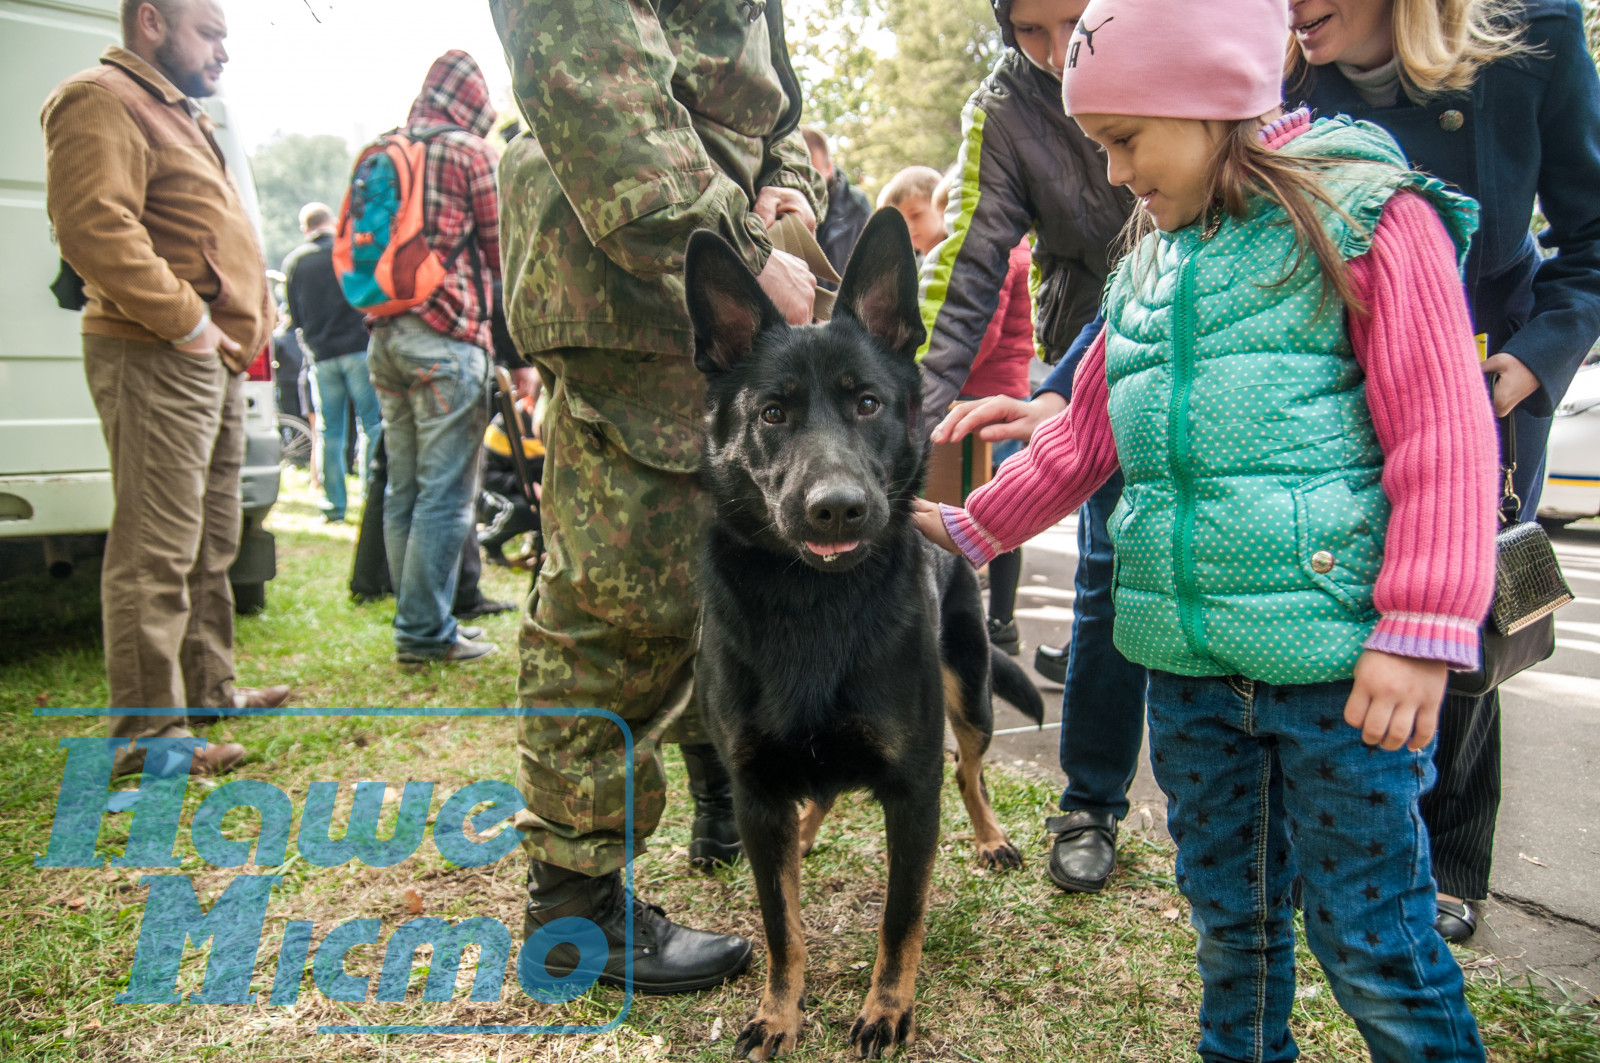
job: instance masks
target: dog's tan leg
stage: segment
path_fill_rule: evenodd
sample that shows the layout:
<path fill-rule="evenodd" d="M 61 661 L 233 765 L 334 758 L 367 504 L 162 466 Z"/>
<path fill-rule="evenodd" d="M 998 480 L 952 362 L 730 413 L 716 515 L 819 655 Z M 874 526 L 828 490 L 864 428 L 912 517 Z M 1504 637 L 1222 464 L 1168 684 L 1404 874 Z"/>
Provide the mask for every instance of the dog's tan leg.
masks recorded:
<path fill-rule="evenodd" d="M 1009 841 L 992 808 L 982 774 L 983 735 L 969 723 L 960 709 L 961 699 L 969 695 L 956 675 L 947 666 L 943 671 L 947 716 L 957 743 L 956 781 L 974 831 L 974 842 L 980 866 L 997 868 L 1017 868 L 1022 866 L 1022 855 Z"/>
<path fill-rule="evenodd" d="M 888 842 L 889 880 L 872 985 L 849 1037 L 863 1058 L 879 1059 L 899 1045 L 909 1044 L 915 1037 L 913 1010 L 916 975 L 924 943 L 927 894 L 938 834 L 937 788 L 929 801 L 915 798 L 884 804 Z"/>
<path fill-rule="evenodd" d="M 795 1047 L 801 1031 L 806 949 L 800 911 L 800 857 L 796 806 L 786 803 L 780 808 L 764 808 L 756 812 L 740 809 L 739 826 L 758 893 L 768 948 L 767 982 L 759 1008 L 735 1041 L 734 1057 L 760 1061 L 772 1059 Z"/>
<path fill-rule="evenodd" d="M 799 854 L 802 859 L 806 857 L 813 847 L 821 824 L 833 805 L 833 799 L 829 798 L 825 803 L 814 800 L 807 800 L 801 807 L 799 814 Z"/>

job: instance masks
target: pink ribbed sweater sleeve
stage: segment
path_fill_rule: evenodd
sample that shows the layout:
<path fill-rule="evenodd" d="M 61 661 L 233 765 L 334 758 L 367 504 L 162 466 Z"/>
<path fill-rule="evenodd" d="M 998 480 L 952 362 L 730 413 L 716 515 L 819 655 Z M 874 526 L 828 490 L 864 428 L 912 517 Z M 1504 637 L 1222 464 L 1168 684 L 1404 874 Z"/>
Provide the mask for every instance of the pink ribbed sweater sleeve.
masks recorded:
<path fill-rule="evenodd" d="M 1383 483 L 1392 510 L 1373 602 L 1381 617 L 1366 646 L 1399 655 L 1445 661 L 1458 670 L 1477 667 L 1478 627 L 1487 611 L 1493 587 L 1497 443 L 1451 240 L 1430 204 L 1415 193 L 1400 193 L 1387 204 L 1369 252 L 1351 262 L 1352 279 L 1369 315 L 1350 318 L 1350 338 L 1359 364 L 1367 375 L 1367 399 L 1385 461 Z M 1118 468 L 1110 428 L 1102 333 L 1077 371 L 1070 408 L 1038 429 L 1029 447 L 1004 463 L 996 479 L 970 496 L 967 508 L 943 507 L 944 523 L 965 555 L 976 565 L 1017 546 L 1074 511 Z"/>
<path fill-rule="evenodd" d="M 1102 330 L 1079 365 L 1068 408 L 1036 429 L 1029 446 L 1003 463 L 995 479 L 968 496 L 966 509 L 942 506 L 944 522 L 958 546 L 974 565 L 981 565 L 1054 525 L 1082 505 L 1118 468 L 1108 409 L 1109 394 L 1105 373 L 1105 334 Z"/>
<path fill-rule="evenodd" d="M 1367 397 L 1377 437 L 1385 455 L 1382 483 L 1392 508 L 1373 603 L 1381 617 L 1366 647 L 1395 654 L 1443 661 L 1462 671 L 1478 667 L 1478 628 L 1488 609 L 1493 591 L 1498 449 L 1495 427 L 1450 238 L 1434 209 L 1416 193 L 1400 193 L 1388 202 L 1368 253 L 1351 262 L 1353 278 L 1371 314 L 1349 318 L 1350 339 L 1367 379 Z"/>

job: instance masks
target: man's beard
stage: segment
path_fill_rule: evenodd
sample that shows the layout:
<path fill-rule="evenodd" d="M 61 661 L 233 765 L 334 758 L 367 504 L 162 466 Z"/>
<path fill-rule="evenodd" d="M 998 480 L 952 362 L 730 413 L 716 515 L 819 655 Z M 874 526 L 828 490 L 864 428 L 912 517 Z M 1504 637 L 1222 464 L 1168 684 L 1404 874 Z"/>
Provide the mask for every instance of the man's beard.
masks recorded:
<path fill-rule="evenodd" d="M 170 42 L 164 42 L 155 48 L 155 57 L 158 65 L 175 87 L 187 97 L 200 98 L 211 96 L 215 93 L 215 87 L 206 82 L 203 69 L 189 72 L 181 72 L 179 68 L 180 59 Z"/>

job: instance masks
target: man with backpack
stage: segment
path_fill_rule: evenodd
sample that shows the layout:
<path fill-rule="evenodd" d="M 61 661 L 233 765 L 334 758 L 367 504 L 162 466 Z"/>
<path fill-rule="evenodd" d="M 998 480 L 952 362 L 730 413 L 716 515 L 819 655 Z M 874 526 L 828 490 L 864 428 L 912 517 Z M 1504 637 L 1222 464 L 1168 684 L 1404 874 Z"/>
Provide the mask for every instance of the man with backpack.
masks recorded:
<path fill-rule="evenodd" d="M 462 544 L 473 529 L 478 454 L 487 419 L 492 288 L 500 260 L 495 151 L 483 139 L 495 121 L 487 84 L 473 58 L 453 49 L 434 61 L 405 126 L 363 151 L 340 220 L 333 261 L 346 297 L 367 313 L 372 332 L 367 361 L 383 414 L 389 476 L 384 501 L 384 537 L 396 600 L 395 637 L 398 663 L 404 666 L 471 661 L 496 651 L 477 628 L 459 626 L 451 612 Z"/>

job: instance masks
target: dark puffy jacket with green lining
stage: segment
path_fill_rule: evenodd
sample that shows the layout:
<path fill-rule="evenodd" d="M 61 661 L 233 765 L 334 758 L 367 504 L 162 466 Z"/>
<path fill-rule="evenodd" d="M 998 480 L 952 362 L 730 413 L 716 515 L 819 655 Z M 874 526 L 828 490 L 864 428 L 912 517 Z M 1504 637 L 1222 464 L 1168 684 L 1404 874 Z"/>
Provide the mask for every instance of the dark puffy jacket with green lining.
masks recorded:
<path fill-rule="evenodd" d="M 1104 158 L 1062 107 L 1060 82 L 1034 66 L 1016 48 L 1007 48 L 963 110 L 963 138 L 957 159 L 961 178 L 952 191 L 946 217 L 952 234 L 931 251 L 923 263 L 920 281 L 923 318 L 929 337 L 919 353 L 923 369 L 925 414 L 930 427 L 959 394 L 998 305 L 999 293 L 1007 278 L 1009 253 L 1026 234 L 1034 233 L 1034 264 L 1040 280 L 1036 296 L 1036 339 L 1045 358 L 1055 362 L 1096 313 L 1110 266 L 1109 252 L 1132 209 L 1133 195 L 1108 183 Z"/>

